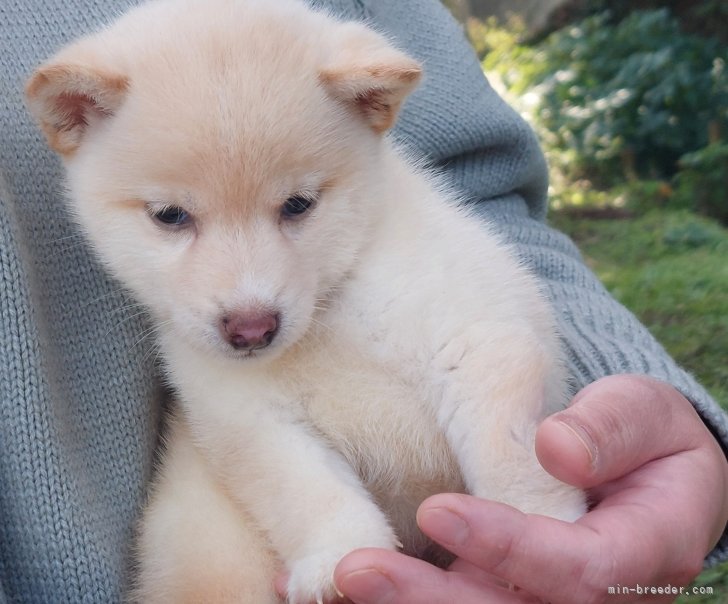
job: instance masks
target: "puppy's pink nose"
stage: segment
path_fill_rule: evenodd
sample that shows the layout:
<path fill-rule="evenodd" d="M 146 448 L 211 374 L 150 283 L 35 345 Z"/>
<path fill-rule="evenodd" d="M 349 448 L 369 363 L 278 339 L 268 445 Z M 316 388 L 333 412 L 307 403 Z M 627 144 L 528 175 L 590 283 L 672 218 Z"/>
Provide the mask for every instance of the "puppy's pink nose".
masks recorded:
<path fill-rule="evenodd" d="M 229 313 L 221 318 L 221 331 L 226 340 L 237 350 L 251 350 L 263 348 L 269 345 L 277 331 L 279 323 L 279 317 L 277 313 L 266 311 L 252 311 L 246 312 L 241 311 Z"/>

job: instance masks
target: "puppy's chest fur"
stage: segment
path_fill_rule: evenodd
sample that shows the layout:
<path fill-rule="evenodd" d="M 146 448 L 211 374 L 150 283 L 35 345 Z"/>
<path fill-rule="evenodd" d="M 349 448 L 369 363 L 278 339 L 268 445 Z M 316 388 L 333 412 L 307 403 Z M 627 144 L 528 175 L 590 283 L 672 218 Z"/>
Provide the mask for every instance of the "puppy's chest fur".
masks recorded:
<path fill-rule="evenodd" d="M 435 420 L 425 387 L 419 384 L 401 368 L 368 354 L 367 347 L 350 348 L 347 341 L 332 341 L 325 346 L 312 349 L 293 376 L 281 379 L 281 386 L 293 400 L 299 403 L 307 419 L 334 447 L 345 455 L 365 479 L 395 486 L 403 477 L 401 467 L 409 468 L 420 481 L 430 481 L 450 472 L 446 462 L 449 451 Z"/>
<path fill-rule="evenodd" d="M 298 408 L 295 413 L 330 446 L 341 454 L 360 477 L 364 485 L 393 522 L 406 549 L 421 556 L 426 543 L 416 528 L 415 511 L 424 498 L 437 492 L 463 492 L 465 488 L 456 460 L 436 420 L 430 398 L 436 395 L 429 386 L 417 380 L 413 368 L 395 360 L 396 351 L 389 351 L 376 334 L 362 335 L 363 329 L 330 328 L 319 324 L 307 339 L 307 343 L 283 361 L 278 384 L 285 399 Z"/>

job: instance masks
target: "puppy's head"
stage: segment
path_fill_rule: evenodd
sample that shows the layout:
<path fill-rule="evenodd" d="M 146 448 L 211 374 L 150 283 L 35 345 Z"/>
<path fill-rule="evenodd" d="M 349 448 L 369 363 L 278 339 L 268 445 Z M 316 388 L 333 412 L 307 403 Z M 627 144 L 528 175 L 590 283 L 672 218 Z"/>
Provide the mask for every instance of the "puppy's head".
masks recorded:
<path fill-rule="evenodd" d="M 71 207 L 103 261 L 149 308 L 170 335 L 192 345 L 232 356 L 265 356 L 290 346 L 308 329 L 316 310 L 353 267 L 377 217 L 379 172 L 386 146 L 381 135 L 392 125 L 400 106 L 421 75 L 419 65 L 362 24 L 338 22 L 293 0 L 158 0 L 130 12 L 111 27 L 68 46 L 34 73 L 26 86 L 28 104 L 54 150 L 61 155 L 66 166 Z"/>

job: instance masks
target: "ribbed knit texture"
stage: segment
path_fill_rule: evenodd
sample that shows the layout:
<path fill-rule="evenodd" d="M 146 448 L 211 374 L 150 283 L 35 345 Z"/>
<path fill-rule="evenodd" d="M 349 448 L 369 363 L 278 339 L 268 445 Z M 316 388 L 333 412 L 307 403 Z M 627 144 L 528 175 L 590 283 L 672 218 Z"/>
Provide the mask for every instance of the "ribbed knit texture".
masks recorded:
<path fill-rule="evenodd" d="M 127 560 L 129 538 L 149 474 L 155 445 L 158 411 L 152 347 L 140 312 L 101 271 L 63 210 L 60 162 L 49 152 L 23 106 L 21 86 L 33 67 L 66 42 L 112 18 L 122 10 L 119 0 L 5 0 L 0 6 L 0 398 L 0 603 L 110 603 L 119 601 Z M 315 3 L 345 17 L 366 19 L 426 64 L 426 82 L 407 103 L 394 134 L 400 141 L 433 161 L 502 231 L 528 264 L 540 275 L 556 309 L 570 359 L 575 389 L 609 373 L 644 372 L 674 384 L 692 401 L 725 448 L 728 438 L 727 418 L 688 374 L 678 368 L 636 320 L 612 299 L 583 264 L 571 241 L 545 226 L 546 165 L 528 126 L 490 90 L 459 28 L 434 0 L 319 0 Z M 725 545 L 711 556 L 711 562 L 726 554 Z"/>
<path fill-rule="evenodd" d="M 148 341 L 137 344 L 144 327 L 134 308 L 120 310 L 130 303 L 98 267 L 64 212 L 60 163 L 43 142 L 23 106 L 22 91 L 27 74 L 59 46 L 107 17 L 108 8 L 97 2 L 66 3 L 43 0 L 13 0 L 0 2 L 0 375 L 0 589 L 10 603 L 112 603 L 120 600 L 130 534 L 150 469 L 157 425 L 154 404 L 156 390 Z"/>

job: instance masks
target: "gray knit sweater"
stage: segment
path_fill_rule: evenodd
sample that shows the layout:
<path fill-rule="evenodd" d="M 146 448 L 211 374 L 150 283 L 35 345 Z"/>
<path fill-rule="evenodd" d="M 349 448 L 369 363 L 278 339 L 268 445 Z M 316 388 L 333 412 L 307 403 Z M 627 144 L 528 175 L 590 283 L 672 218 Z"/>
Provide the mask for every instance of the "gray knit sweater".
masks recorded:
<path fill-rule="evenodd" d="M 109 604 L 118 601 L 127 568 L 129 540 L 151 470 L 160 413 L 152 350 L 143 314 L 99 268 L 63 210 L 60 163 L 46 147 L 23 106 L 22 86 L 33 67 L 64 43 L 110 19 L 123 8 L 121 0 L 1 0 L 0 5 L 0 393 L 0 602 Z M 643 372 L 674 384 L 693 402 L 724 447 L 728 441 L 728 421 L 702 388 L 683 372 L 627 311 L 613 301 L 581 261 L 571 241 L 544 225 L 547 169 L 531 130 L 490 90 L 460 30 L 435 0 L 319 0 L 318 4 L 349 18 L 367 19 L 426 65 L 426 82 L 407 103 L 393 136 L 430 158 L 499 227 L 543 281 L 558 314 L 576 389 L 608 373 Z M 726 552 L 725 544 L 711 555 L 715 561 Z"/>

